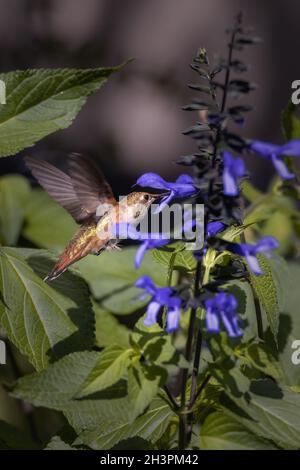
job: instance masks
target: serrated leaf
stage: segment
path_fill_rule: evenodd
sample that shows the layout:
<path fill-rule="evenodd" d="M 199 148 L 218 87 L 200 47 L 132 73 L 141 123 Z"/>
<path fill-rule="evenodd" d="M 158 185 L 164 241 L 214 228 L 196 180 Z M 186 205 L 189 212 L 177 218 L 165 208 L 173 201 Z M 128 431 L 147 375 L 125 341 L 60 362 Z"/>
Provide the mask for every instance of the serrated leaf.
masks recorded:
<path fill-rule="evenodd" d="M 14 175 L 8 175 L 0 179 L 0 205 L 1 209 L 0 214 L 0 243 L 3 245 L 15 245 L 18 239 L 23 224 L 25 208 L 30 192 L 30 188 L 26 179 L 20 176 Z"/>
<path fill-rule="evenodd" d="M 99 392 L 118 382 L 125 374 L 130 363 L 130 358 L 134 353 L 131 348 L 125 349 L 117 345 L 113 345 L 103 350 L 100 354 L 98 360 L 91 371 L 90 371 L 77 395 L 79 398 Z"/>
<path fill-rule="evenodd" d="M 224 406 L 224 412 L 228 414 L 238 421 L 250 431 L 261 437 L 271 440 L 281 447 L 288 449 L 298 449 L 300 445 L 300 395 L 288 390 L 287 388 L 281 389 L 271 380 L 261 380 L 256 382 L 252 382 L 251 390 L 248 394 L 247 398 L 241 397 L 242 398 L 231 397 L 232 403 L 225 399 L 220 401 Z"/>
<path fill-rule="evenodd" d="M 117 67 L 89 69 L 41 69 L 23 70 L 0 74 L 0 78 L 6 84 L 6 105 L 0 107 L 0 156 L 14 155 L 21 150 L 32 145 L 39 140 L 49 134 L 69 126 L 85 102 L 88 96 L 101 87 L 112 73 L 118 71 L 122 66 Z"/>
<path fill-rule="evenodd" d="M 35 272 L 49 267 L 49 258 L 46 253 L 38 250 L 11 248 L 1 247 L 0 252 L 0 288 L 1 292 L 0 311 L 0 323 L 7 333 L 8 337 L 15 345 L 29 360 L 38 371 L 45 368 L 51 359 L 56 358 L 73 351 L 91 347 L 93 343 L 93 316 L 87 287 L 83 281 L 72 273 L 51 286 L 45 283 Z M 85 316 L 82 315 L 82 309 L 85 309 Z"/>
<path fill-rule="evenodd" d="M 103 252 L 98 257 L 90 255 L 76 264 L 76 268 L 88 283 L 95 297 L 103 308 L 108 310 L 117 315 L 124 315 L 135 311 L 145 305 L 145 301 L 137 300 L 141 294 L 141 290 L 134 287 L 135 282 L 141 275 L 149 275 L 158 286 L 164 286 L 166 279 L 166 270 L 162 267 L 158 267 L 152 258 L 150 253 L 146 253 L 141 268 L 137 271 L 134 266 L 134 257 L 136 250 L 135 248 L 125 248 L 121 251 Z"/>
<path fill-rule="evenodd" d="M 112 448 L 121 441 L 127 439 L 134 437 L 140 437 L 143 439 L 155 442 L 163 435 L 172 417 L 175 416 L 167 403 L 161 399 L 157 398 L 152 403 L 148 411 L 131 423 L 124 423 L 116 421 L 103 421 L 99 423 L 97 428 L 89 432 L 83 432 L 75 442 L 75 445 L 83 443 L 96 450 L 104 450 Z"/>
<path fill-rule="evenodd" d="M 249 269 L 250 276 L 250 280 L 253 287 L 263 308 L 266 313 L 271 330 L 274 336 L 275 341 L 277 342 L 277 338 L 279 325 L 279 316 L 280 312 L 279 305 L 278 289 L 273 272 L 271 266 L 270 262 L 263 254 L 258 254 L 257 257 L 263 273 L 262 275 L 258 276 L 253 275 Z"/>
<path fill-rule="evenodd" d="M 90 352 L 86 351 L 73 353 L 61 359 L 49 366 L 44 371 L 25 376 L 18 380 L 12 392 L 13 396 L 20 398 L 37 407 L 45 407 L 63 412 L 72 427 L 79 433 L 84 430 L 90 430 L 95 428 L 103 420 L 116 420 L 127 422 L 130 418 L 130 411 L 128 405 L 127 388 L 125 383 L 119 383 L 104 392 L 101 392 L 91 399 L 83 399 L 79 400 L 75 398 L 77 394 L 83 385 L 87 377 L 94 367 L 99 359 L 100 352 Z"/>
<path fill-rule="evenodd" d="M 207 417 L 200 429 L 200 449 L 203 450 L 276 450 L 276 447 L 264 439 L 258 437 L 238 422 L 224 414 L 223 412 L 214 412 Z"/>
<path fill-rule="evenodd" d="M 60 436 L 53 436 L 49 442 L 48 443 L 44 450 L 55 450 L 53 451 L 62 450 L 78 450 L 71 446 L 67 443 L 62 440 Z"/>

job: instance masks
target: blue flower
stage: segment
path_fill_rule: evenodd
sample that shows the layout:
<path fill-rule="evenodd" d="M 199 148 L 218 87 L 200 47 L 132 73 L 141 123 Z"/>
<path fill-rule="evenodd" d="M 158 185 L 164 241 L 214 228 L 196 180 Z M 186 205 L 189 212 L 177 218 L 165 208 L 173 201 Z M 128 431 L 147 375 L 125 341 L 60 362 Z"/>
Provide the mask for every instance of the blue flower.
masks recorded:
<path fill-rule="evenodd" d="M 157 189 L 161 189 L 166 190 L 170 192 L 167 196 L 162 199 L 160 203 L 158 212 L 160 212 L 166 205 L 170 203 L 172 199 L 177 198 L 189 197 L 196 194 L 198 190 L 195 186 L 193 179 L 191 176 L 184 174 L 178 177 L 175 183 L 168 182 L 164 180 L 161 176 L 155 173 L 146 173 L 138 179 L 136 184 L 142 187 L 147 187 Z"/>
<path fill-rule="evenodd" d="M 148 305 L 144 322 L 145 326 L 150 326 L 157 322 L 157 317 L 159 312 L 162 307 L 167 307 L 166 329 L 169 333 L 178 329 L 180 316 L 180 310 L 182 303 L 181 299 L 176 294 L 174 290 L 170 287 L 162 287 L 160 288 L 156 287 L 151 278 L 145 275 L 141 277 L 136 281 L 135 286 L 142 289 L 145 289 L 146 293 L 151 296 L 151 300 Z M 145 294 L 141 297 L 144 298 Z"/>
<path fill-rule="evenodd" d="M 213 221 L 208 223 L 206 229 L 206 233 L 207 237 L 213 237 L 224 230 L 225 230 L 225 224 L 219 221 Z"/>
<path fill-rule="evenodd" d="M 274 237 L 270 236 L 266 236 L 261 239 L 257 244 L 253 245 L 248 244 L 244 243 L 238 244 L 240 243 L 232 243 L 228 245 L 227 249 L 230 251 L 246 258 L 248 264 L 252 272 L 256 275 L 260 275 L 263 273 L 261 269 L 258 261 L 256 257 L 257 253 L 266 253 L 271 250 L 277 249 L 279 245 L 278 241 Z"/>
<path fill-rule="evenodd" d="M 279 175 L 284 179 L 292 179 L 295 175 L 291 172 L 290 172 L 282 158 L 284 156 L 300 156 L 300 140 L 292 140 L 281 146 L 261 141 L 252 141 L 250 145 L 250 149 L 260 155 L 272 161 L 273 164 Z"/>
<path fill-rule="evenodd" d="M 234 158 L 228 151 L 224 151 L 223 154 L 224 167 L 223 174 L 223 191 L 226 196 L 238 196 L 238 179 L 244 176 L 245 172 L 245 164 L 241 158 Z"/>
<path fill-rule="evenodd" d="M 222 322 L 227 332 L 230 337 L 237 337 L 242 335 L 242 331 L 240 329 L 238 325 L 238 317 L 236 311 L 238 306 L 236 298 L 232 294 L 228 294 L 224 292 L 220 292 L 213 297 L 205 301 L 204 304 L 206 311 L 206 323 L 207 331 L 211 333 L 220 333 L 220 323 Z"/>

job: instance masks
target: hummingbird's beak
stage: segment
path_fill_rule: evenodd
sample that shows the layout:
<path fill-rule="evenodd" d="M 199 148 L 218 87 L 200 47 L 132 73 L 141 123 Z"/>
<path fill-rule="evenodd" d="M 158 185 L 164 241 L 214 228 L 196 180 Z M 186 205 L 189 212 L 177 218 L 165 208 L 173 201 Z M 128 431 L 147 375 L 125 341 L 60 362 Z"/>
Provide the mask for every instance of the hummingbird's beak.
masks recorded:
<path fill-rule="evenodd" d="M 168 191 L 169 192 L 165 192 L 157 194 L 151 194 L 151 197 L 154 199 L 152 200 L 157 200 L 167 196 L 171 193 Z"/>

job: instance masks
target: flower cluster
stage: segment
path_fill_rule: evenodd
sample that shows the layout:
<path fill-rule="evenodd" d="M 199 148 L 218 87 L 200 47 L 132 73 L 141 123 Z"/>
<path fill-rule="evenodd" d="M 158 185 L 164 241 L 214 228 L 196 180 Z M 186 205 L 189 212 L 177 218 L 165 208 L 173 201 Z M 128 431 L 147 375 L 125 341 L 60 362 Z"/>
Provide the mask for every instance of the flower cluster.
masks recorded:
<path fill-rule="evenodd" d="M 269 252 L 278 248 L 278 242 L 274 237 L 266 236 L 252 244 L 246 242 L 243 235 L 230 242 L 223 233 L 229 227 L 243 224 L 241 181 L 249 177 L 242 155 L 249 150 L 252 155 L 257 154 L 271 161 L 282 179 L 290 179 L 294 176 L 284 157 L 300 156 L 300 140 L 293 140 L 281 146 L 259 141 L 246 139 L 228 129 L 229 122 L 242 126 L 245 120 L 245 113 L 251 110 L 251 106 L 238 104 L 226 107 L 228 97 L 235 98 L 249 93 L 256 86 L 246 80 L 228 78 L 232 71 L 244 72 L 248 67 L 241 61 L 231 59 L 234 48 L 240 50 L 245 46 L 257 42 L 248 37 L 246 42 L 238 38 L 242 30 L 238 21 L 236 28 L 231 31 L 230 53 L 230 61 L 222 60 L 211 69 L 206 52 L 201 48 L 192 65 L 202 82 L 191 87 L 210 96 L 210 100 L 195 100 L 183 109 L 198 112 L 201 120 L 183 133 L 192 136 L 199 145 L 197 153 L 179 158 L 178 164 L 191 168 L 194 176 L 183 174 L 174 182 L 168 182 L 156 173 L 147 173 L 139 177 L 136 184 L 142 188 L 160 189 L 168 192 L 159 205 L 159 212 L 175 198 L 191 198 L 195 203 L 200 202 L 205 204 L 205 238 L 203 248 L 194 253 L 197 263 L 201 265 L 209 247 L 216 251 L 216 256 L 223 252 L 232 253 L 231 262 L 234 271 L 236 258 L 240 259 L 242 268 L 234 274 L 246 280 L 248 269 L 256 276 L 263 274 L 257 255 L 262 254 L 268 256 Z M 239 307 L 237 299 L 231 294 L 225 292 L 214 271 L 210 269 L 209 280 L 206 284 L 197 279 L 195 292 L 188 305 L 196 305 L 196 309 L 204 307 L 207 333 L 218 333 L 223 325 L 230 337 L 241 336 L 238 313 Z M 161 307 L 167 307 L 167 331 L 173 331 L 178 327 L 180 309 L 187 305 L 171 286 L 157 288 L 149 277 L 142 276 L 136 283 L 137 287 L 142 288 L 152 297 L 148 306 L 145 324 L 150 325 L 157 321 L 158 313 Z M 145 241 L 137 233 L 134 239 L 142 242 L 135 256 L 135 266 L 139 268 L 146 250 L 160 248 L 173 241 L 153 233 Z M 224 69 L 230 71 L 224 84 L 217 82 L 214 77 Z M 223 96 L 220 106 L 216 100 L 218 86 Z M 207 287 L 210 281 L 219 285 L 212 293 Z M 190 225 L 199 223 L 191 215 Z M 201 269 L 197 269 L 198 273 L 204 271 L 204 263 Z"/>

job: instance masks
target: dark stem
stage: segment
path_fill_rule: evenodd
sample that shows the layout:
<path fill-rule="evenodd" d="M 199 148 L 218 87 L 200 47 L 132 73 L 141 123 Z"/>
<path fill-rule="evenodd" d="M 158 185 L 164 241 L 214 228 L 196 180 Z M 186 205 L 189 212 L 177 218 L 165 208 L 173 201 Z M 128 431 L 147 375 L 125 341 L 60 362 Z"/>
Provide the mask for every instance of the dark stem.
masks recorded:
<path fill-rule="evenodd" d="M 169 389 L 167 385 L 166 385 L 163 387 L 170 401 L 173 406 L 175 411 L 179 409 L 177 408 L 180 408 L 180 406 L 173 395 Z"/>
<path fill-rule="evenodd" d="M 188 429 L 186 401 L 186 388 L 188 377 L 189 370 L 185 367 L 182 371 L 181 394 L 181 411 L 179 417 L 179 449 L 184 450 L 188 443 Z M 191 310 L 188 331 L 185 353 L 185 358 L 189 364 L 192 358 L 194 330 L 196 318 L 197 307 L 193 307 Z M 196 298 L 200 290 L 200 283 L 202 267 L 200 261 L 198 261 L 196 269 L 195 281 L 194 288 L 194 292 Z"/>

